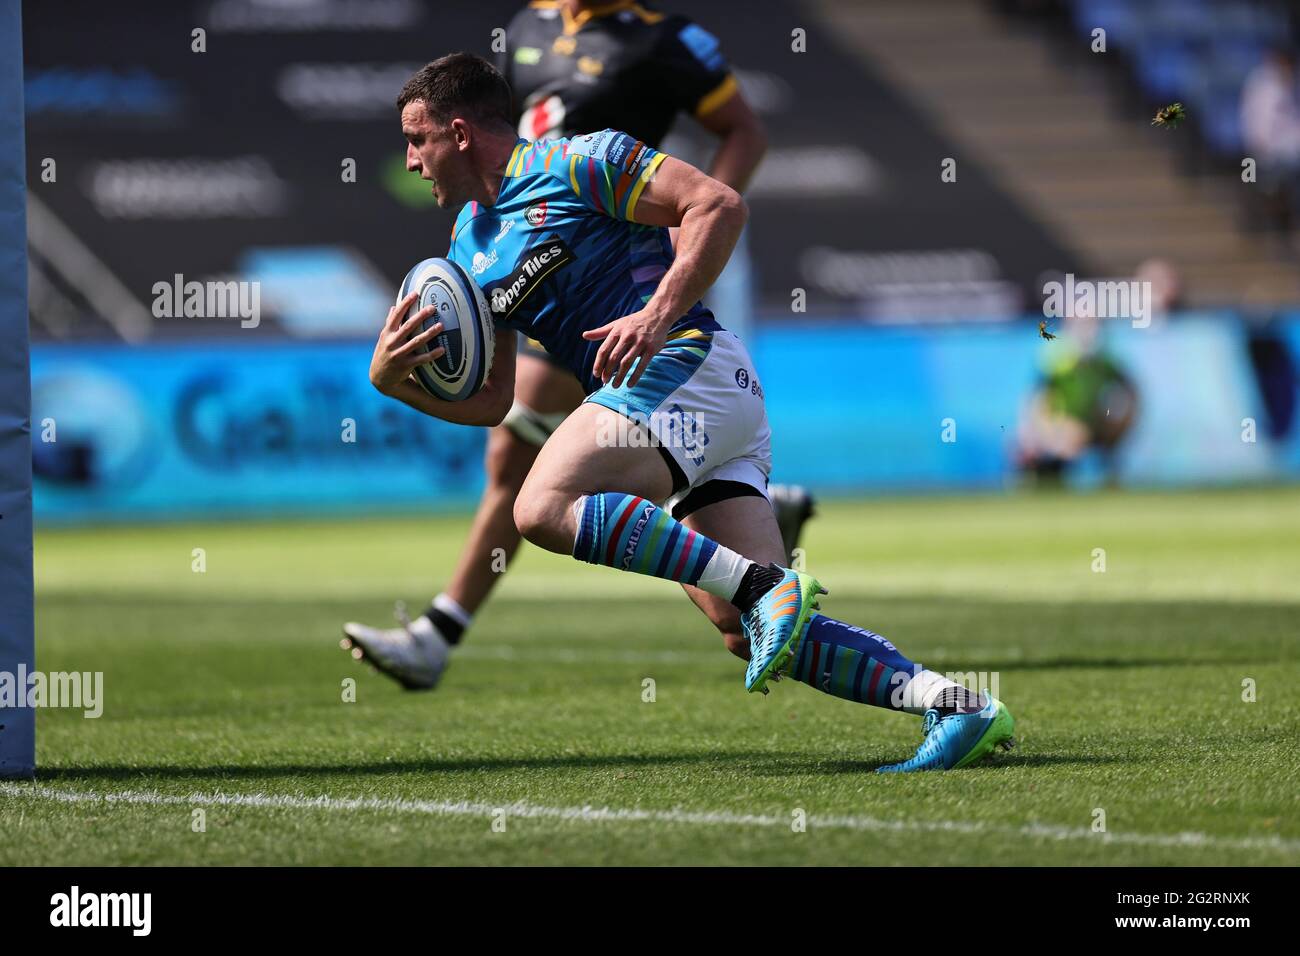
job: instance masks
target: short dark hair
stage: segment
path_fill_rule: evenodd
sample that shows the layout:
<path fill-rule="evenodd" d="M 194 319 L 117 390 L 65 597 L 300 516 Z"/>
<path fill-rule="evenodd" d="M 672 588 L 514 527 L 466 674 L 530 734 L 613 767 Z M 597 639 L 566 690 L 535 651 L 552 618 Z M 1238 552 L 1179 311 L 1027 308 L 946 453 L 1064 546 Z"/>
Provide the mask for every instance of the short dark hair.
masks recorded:
<path fill-rule="evenodd" d="M 438 124 L 446 125 L 457 115 L 467 116 L 480 124 L 496 122 L 512 125 L 512 94 L 508 83 L 502 74 L 485 59 L 469 53 L 457 52 L 442 57 L 425 65 L 404 84 L 396 101 L 399 111 L 414 100 L 423 101 L 428 113 Z"/>

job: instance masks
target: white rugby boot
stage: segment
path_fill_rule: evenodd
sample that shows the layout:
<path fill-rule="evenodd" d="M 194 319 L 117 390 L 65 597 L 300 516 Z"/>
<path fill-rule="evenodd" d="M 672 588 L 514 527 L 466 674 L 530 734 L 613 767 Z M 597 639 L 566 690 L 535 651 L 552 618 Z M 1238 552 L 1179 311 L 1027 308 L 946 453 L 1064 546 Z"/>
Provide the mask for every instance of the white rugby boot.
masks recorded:
<path fill-rule="evenodd" d="M 390 629 L 375 628 L 356 622 L 348 622 L 342 627 L 345 635 L 339 645 L 350 653 L 353 658 L 370 662 L 377 670 L 393 678 L 408 690 L 422 690 L 434 688 L 449 665 L 451 645 L 428 617 L 422 615 L 412 621 L 407 617 L 404 605 L 398 602 L 395 613 L 402 626 Z"/>

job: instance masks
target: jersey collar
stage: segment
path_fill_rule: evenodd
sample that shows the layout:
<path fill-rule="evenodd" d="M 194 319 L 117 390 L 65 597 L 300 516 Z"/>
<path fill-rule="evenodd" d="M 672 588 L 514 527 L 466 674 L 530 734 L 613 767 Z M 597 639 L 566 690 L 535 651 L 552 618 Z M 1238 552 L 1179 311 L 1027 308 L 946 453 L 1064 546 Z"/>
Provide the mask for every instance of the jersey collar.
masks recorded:
<path fill-rule="evenodd" d="M 582 9 L 576 16 L 570 13 L 567 4 L 561 0 L 532 0 L 531 7 L 542 9 L 559 9 L 562 18 L 564 35 L 572 35 L 578 32 L 588 21 L 626 10 L 632 10 L 639 5 L 633 0 L 622 0 Z"/>

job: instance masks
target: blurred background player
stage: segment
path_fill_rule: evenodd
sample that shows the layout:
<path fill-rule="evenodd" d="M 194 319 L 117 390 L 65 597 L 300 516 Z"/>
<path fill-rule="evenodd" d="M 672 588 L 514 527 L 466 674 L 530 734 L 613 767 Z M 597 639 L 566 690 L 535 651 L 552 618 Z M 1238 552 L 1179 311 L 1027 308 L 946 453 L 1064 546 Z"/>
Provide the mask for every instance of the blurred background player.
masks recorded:
<path fill-rule="evenodd" d="M 706 172 L 742 193 L 766 150 L 766 136 L 712 34 L 686 18 L 654 11 L 634 2 L 594 3 L 583 0 L 534 0 L 514 17 L 506 31 L 506 48 L 497 63 L 513 89 L 519 135 L 531 141 L 615 128 L 657 148 L 679 115 L 688 115 L 720 140 Z M 353 622 L 344 625 L 345 641 L 364 643 L 372 658 L 386 659 L 385 647 L 407 662 L 416 647 L 430 652 L 416 655 L 428 667 L 402 667 L 404 687 L 434 687 L 451 645 L 458 643 L 521 543 L 512 512 L 518 492 L 547 438 L 585 397 L 579 382 L 535 341 L 520 337 L 513 407 L 502 425 L 490 430 L 485 459 L 486 486 L 452 578 L 423 614 L 409 621 L 399 603 L 400 628 L 379 629 Z M 718 282 L 711 304 L 744 341 L 751 310 L 748 260 L 741 250 Z M 770 491 L 787 554 L 795 548 L 801 528 L 813 512 L 812 498 L 804 488 L 773 485 Z"/>
<path fill-rule="evenodd" d="M 1017 462 L 1022 472 L 1040 486 L 1060 486 L 1068 470 L 1091 450 L 1098 454 L 1104 483 L 1111 487 L 1118 485 L 1118 451 L 1138 415 L 1138 392 L 1132 379 L 1106 349 L 1099 320 L 1091 315 L 1068 318 L 1062 337 L 1047 354 L 1049 363 L 1029 400 L 1019 426 Z"/>

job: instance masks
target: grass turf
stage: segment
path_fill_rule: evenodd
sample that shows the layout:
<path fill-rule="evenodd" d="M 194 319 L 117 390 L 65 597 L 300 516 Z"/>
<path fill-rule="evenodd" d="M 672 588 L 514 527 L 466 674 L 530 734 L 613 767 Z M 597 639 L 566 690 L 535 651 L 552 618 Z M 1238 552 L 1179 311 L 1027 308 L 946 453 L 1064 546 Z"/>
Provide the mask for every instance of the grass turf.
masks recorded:
<path fill-rule="evenodd" d="M 386 621 L 397 597 L 416 607 L 447 572 L 467 523 L 462 518 L 190 525 L 40 532 L 36 545 L 38 668 L 104 672 L 104 716 L 90 721 L 67 709 L 39 713 L 38 782 L 0 785 L 0 864 L 410 864 L 1300 864 L 1300 704 L 1290 696 L 1300 683 L 1300 489 L 828 502 L 806 533 L 806 565 L 830 587 L 825 612 L 884 633 L 912 658 L 941 671 L 993 671 L 1017 721 L 1018 750 L 987 764 L 947 774 L 873 775 L 875 765 L 909 756 L 919 739 L 919 719 L 846 703 L 787 681 L 765 698 L 743 692 L 743 669 L 675 586 L 526 550 L 482 615 L 435 693 L 408 694 L 337 649 L 339 623 L 347 619 Z M 579 816 L 580 807 L 651 811 L 644 818 Z M 192 548 L 205 548 L 206 573 L 192 571 Z M 356 679 L 356 702 L 343 702 L 345 678 Z M 206 832 L 194 832 L 194 808 L 205 810 Z M 132 802 L 73 797 L 126 793 Z M 1256 702 L 1242 700 L 1245 679 L 1255 682 Z M 645 679 L 654 680 L 655 702 L 643 701 Z M 215 802 L 253 794 L 254 804 Z"/>

